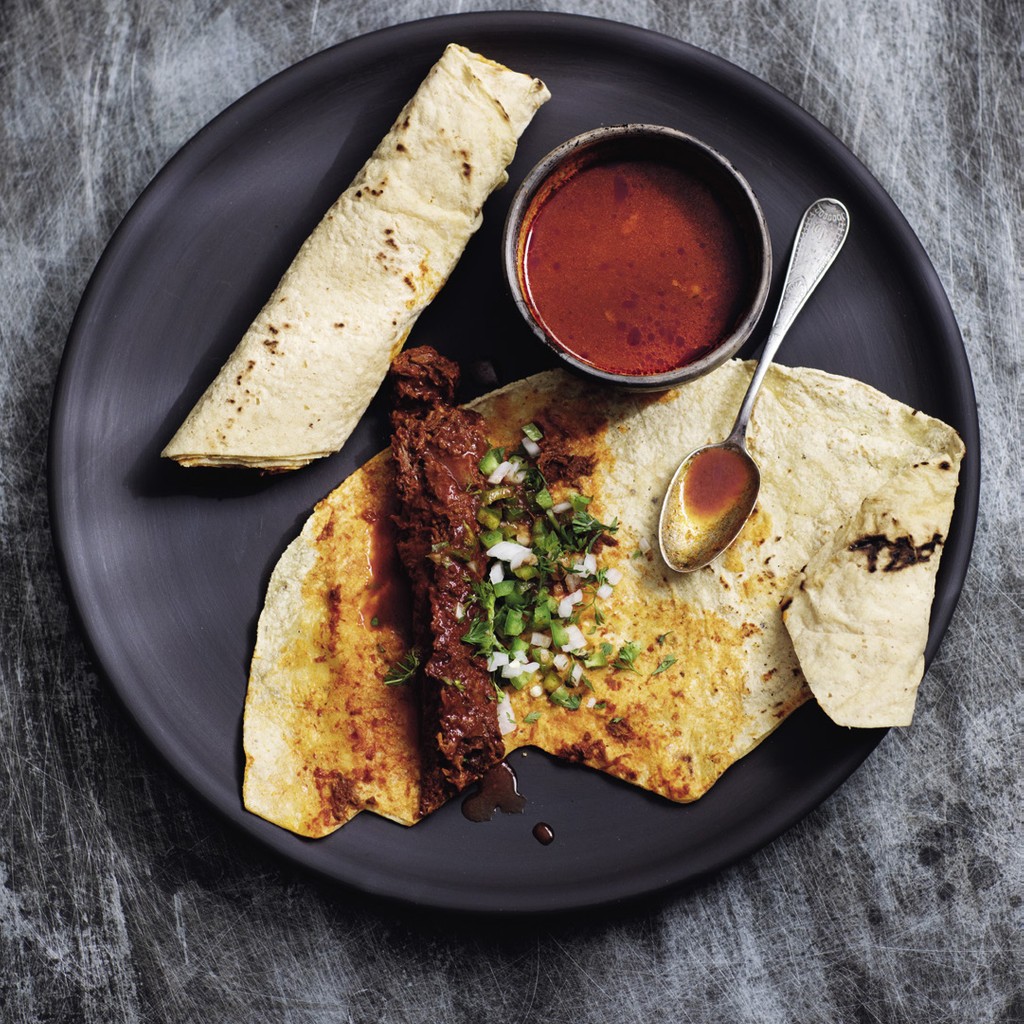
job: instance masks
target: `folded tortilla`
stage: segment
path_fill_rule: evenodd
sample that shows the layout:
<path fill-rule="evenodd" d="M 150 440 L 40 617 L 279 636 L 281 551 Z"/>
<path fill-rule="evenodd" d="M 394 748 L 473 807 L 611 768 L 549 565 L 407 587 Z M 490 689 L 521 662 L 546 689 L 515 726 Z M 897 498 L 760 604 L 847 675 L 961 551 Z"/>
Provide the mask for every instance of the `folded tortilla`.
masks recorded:
<path fill-rule="evenodd" d="M 365 410 L 418 317 L 446 281 L 481 221 L 484 202 L 494 189 L 504 184 L 519 136 L 550 94 L 542 83 L 453 44 L 448 46 L 363 168 L 311 234 L 235 350 L 161 454 L 187 466 L 248 466 L 271 470 L 294 469 L 340 449 Z"/>
<path fill-rule="evenodd" d="M 601 390 L 557 370 L 509 385 L 474 403 L 495 445 L 517 444 L 522 423 L 536 421 L 594 464 L 581 489 L 594 497 L 589 510 L 604 523 L 618 519 L 617 545 L 602 549 L 602 560 L 623 575 L 606 604 L 599 639 L 640 649 L 632 668 L 593 668 L 578 710 L 560 707 L 526 689 L 509 691 L 516 728 L 504 738 L 507 751 L 526 745 L 601 770 L 675 801 L 694 801 L 812 695 L 782 611 L 820 550 L 835 548 L 844 529 L 860 536 L 872 495 L 891 494 L 897 516 L 912 514 L 920 495 L 898 489 L 907 467 L 934 462 L 933 487 L 934 529 L 945 537 L 963 447 L 952 428 L 896 402 L 864 384 L 814 370 L 773 367 L 767 375 L 749 430 L 749 446 L 762 471 L 762 490 L 754 513 L 734 545 L 713 565 L 689 575 L 675 574 L 658 557 L 656 534 L 661 501 L 681 454 L 727 434 L 752 372 L 752 364 L 734 361 L 684 387 L 655 397 Z M 321 503 L 274 571 L 258 629 L 244 716 L 245 804 L 249 810 L 304 836 L 324 836 L 365 808 L 409 825 L 418 819 L 419 771 L 415 706 L 411 688 L 382 682 L 410 644 L 409 625 L 380 591 L 395 584 L 380 534 L 393 490 L 391 459 L 382 454 L 355 473 Z M 917 581 L 910 602 L 898 593 L 885 596 L 892 616 L 912 616 L 915 628 L 900 635 L 901 657 L 917 666 L 927 629 L 931 590 Z M 842 607 L 849 620 L 871 621 L 875 592 L 853 589 Z M 815 675 L 831 671 L 826 644 L 812 662 Z M 936 543 L 926 564 L 936 569 L 943 545 Z M 878 672 L 881 683 L 901 687 L 904 679 Z"/>
<path fill-rule="evenodd" d="M 924 653 L 940 555 L 948 530 L 953 507 L 949 497 L 962 451 L 958 437 L 935 438 L 938 446 L 934 456 L 899 467 L 882 489 L 866 498 L 855 514 L 813 556 L 791 589 L 783 617 L 805 676 L 818 703 L 836 724 L 854 727 L 905 726 L 911 724 L 918 688 L 924 673 Z"/>

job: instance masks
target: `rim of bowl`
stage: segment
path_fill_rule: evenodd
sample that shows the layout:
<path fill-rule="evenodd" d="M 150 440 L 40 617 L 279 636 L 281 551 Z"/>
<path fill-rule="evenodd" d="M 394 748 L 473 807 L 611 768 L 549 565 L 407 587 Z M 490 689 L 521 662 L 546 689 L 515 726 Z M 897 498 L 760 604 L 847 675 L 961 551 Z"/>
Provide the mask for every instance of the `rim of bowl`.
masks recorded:
<path fill-rule="evenodd" d="M 666 390 L 706 374 L 734 355 L 750 337 L 764 310 L 770 289 L 773 258 L 770 234 L 761 205 L 746 179 L 723 154 L 701 140 L 678 129 L 656 124 L 630 123 L 595 128 L 568 139 L 541 158 L 527 174 L 515 194 L 505 220 L 502 239 L 503 267 L 507 285 L 520 314 L 538 337 L 573 370 L 598 380 L 635 390 Z M 535 194 L 577 153 L 608 143 L 618 143 L 631 136 L 656 137 L 694 148 L 724 171 L 745 198 L 756 226 L 761 250 L 760 276 L 748 307 L 729 335 L 707 354 L 682 366 L 656 374 L 630 375 L 605 371 L 580 359 L 569 352 L 548 333 L 533 312 L 523 292 L 519 270 L 521 265 L 520 234 L 525 217 Z"/>

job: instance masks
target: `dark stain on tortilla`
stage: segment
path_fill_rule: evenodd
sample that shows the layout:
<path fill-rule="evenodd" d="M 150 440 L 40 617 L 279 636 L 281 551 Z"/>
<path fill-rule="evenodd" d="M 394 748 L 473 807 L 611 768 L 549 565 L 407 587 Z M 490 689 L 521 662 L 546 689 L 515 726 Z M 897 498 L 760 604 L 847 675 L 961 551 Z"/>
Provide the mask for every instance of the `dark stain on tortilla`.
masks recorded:
<path fill-rule="evenodd" d="M 883 572 L 896 572 L 930 560 L 932 554 L 943 542 L 943 536 L 936 532 L 930 540 L 919 545 L 915 545 L 912 537 L 905 535 L 892 540 L 881 534 L 864 536 L 851 543 L 848 549 L 852 552 L 865 551 L 867 558 L 867 568 L 870 573 L 878 570 L 881 553 L 887 552 L 887 562 L 882 567 Z"/>

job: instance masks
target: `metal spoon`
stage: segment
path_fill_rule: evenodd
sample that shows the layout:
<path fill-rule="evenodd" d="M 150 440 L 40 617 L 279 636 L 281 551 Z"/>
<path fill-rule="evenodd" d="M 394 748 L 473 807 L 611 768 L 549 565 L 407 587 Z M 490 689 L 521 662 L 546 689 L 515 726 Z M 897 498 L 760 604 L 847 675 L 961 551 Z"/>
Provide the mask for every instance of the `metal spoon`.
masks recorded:
<path fill-rule="evenodd" d="M 730 434 L 724 441 L 695 450 L 682 461 L 669 485 L 659 521 L 659 545 L 666 564 L 680 572 L 690 572 L 707 565 L 731 545 L 752 512 L 760 486 L 760 470 L 745 448 L 745 434 L 758 390 L 770 364 L 794 320 L 838 254 L 846 238 L 849 226 L 849 214 L 843 203 L 829 197 L 817 200 L 806 210 L 798 228 L 776 316 Z"/>

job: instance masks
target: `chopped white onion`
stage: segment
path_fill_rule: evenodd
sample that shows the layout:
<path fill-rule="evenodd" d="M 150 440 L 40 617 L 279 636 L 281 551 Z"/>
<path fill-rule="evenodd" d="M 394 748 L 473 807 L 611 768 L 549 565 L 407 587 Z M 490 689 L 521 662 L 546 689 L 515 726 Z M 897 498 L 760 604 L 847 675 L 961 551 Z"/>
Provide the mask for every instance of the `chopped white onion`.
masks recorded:
<path fill-rule="evenodd" d="M 501 677 L 507 679 L 514 679 L 523 673 L 525 669 L 523 663 L 512 659 L 510 662 L 502 667 L 500 671 Z"/>
<path fill-rule="evenodd" d="M 589 708 L 593 708 L 597 702 L 596 697 L 592 696 L 587 699 L 585 707 Z"/>
<path fill-rule="evenodd" d="M 587 577 L 595 575 L 597 571 L 597 565 L 596 556 L 591 552 L 585 555 L 583 559 L 572 567 L 574 572 L 583 577 Z"/>
<path fill-rule="evenodd" d="M 513 571 L 524 564 L 533 564 L 537 559 L 530 547 L 511 541 L 500 541 L 487 550 L 486 554 L 490 557 L 508 562 L 510 567 Z"/>
<path fill-rule="evenodd" d="M 571 502 L 567 501 L 565 501 L 554 504 L 551 511 L 558 514 L 568 511 L 572 508 Z"/>
<path fill-rule="evenodd" d="M 506 477 L 514 467 L 512 463 L 506 460 L 500 463 L 496 469 L 487 477 L 488 484 L 496 485 L 502 483 Z"/>
<path fill-rule="evenodd" d="M 552 641 L 550 635 L 545 633 L 533 632 L 530 639 L 531 646 L 546 649 L 550 648 Z"/>
<path fill-rule="evenodd" d="M 583 669 L 581 664 L 577 663 L 574 664 L 569 677 L 573 683 L 578 683 L 583 675 Z"/>
<path fill-rule="evenodd" d="M 455 604 L 455 616 L 457 621 L 462 621 L 465 617 L 465 605 L 460 601 Z"/>
<path fill-rule="evenodd" d="M 581 601 L 584 595 L 582 590 L 576 590 L 560 600 L 557 613 L 560 618 L 568 618 L 572 613 L 573 607 Z"/>
<path fill-rule="evenodd" d="M 613 592 L 613 587 L 606 583 L 598 587 L 596 591 L 596 596 L 602 599 L 606 599 L 612 596 Z"/>
<path fill-rule="evenodd" d="M 613 586 L 617 585 L 622 579 L 622 574 L 617 568 L 609 568 L 605 575 L 607 582 Z"/>
<path fill-rule="evenodd" d="M 562 645 L 562 650 L 568 652 L 576 651 L 586 647 L 587 643 L 586 639 L 579 627 L 571 624 L 566 629 L 569 641 L 567 644 Z"/>
<path fill-rule="evenodd" d="M 502 693 L 498 700 L 496 708 L 499 731 L 501 735 L 506 735 L 516 730 L 516 721 L 514 711 L 507 693 Z"/>
<path fill-rule="evenodd" d="M 524 436 L 521 443 L 524 450 L 533 458 L 537 458 L 540 454 L 541 449 L 540 449 L 539 445 L 530 438 Z"/>
<path fill-rule="evenodd" d="M 500 561 L 494 561 L 490 568 L 489 575 L 489 579 L 492 584 L 498 583 L 503 580 L 505 575 L 503 566 Z"/>
<path fill-rule="evenodd" d="M 513 655 L 513 659 L 523 664 L 528 664 L 529 658 L 525 650 L 517 650 Z"/>
<path fill-rule="evenodd" d="M 650 551 L 652 546 L 649 541 L 646 537 L 640 537 L 638 544 L 639 548 L 645 555 Z"/>
<path fill-rule="evenodd" d="M 553 664 L 556 669 L 563 672 L 570 664 L 570 658 L 565 653 L 558 653 L 553 660 Z"/>
<path fill-rule="evenodd" d="M 492 672 L 501 667 L 508 665 L 510 660 L 508 654 L 502 651 L 493 651 L 489 657 L 487 663 L 488 671 Z"/>
<path fill-rule="evenodd" d="M 535 684 L 529 688 L 529 692 L 530 696 L 536 698 L 542 696 L 544 692 L 543 687 L 539 684 Z"/>

